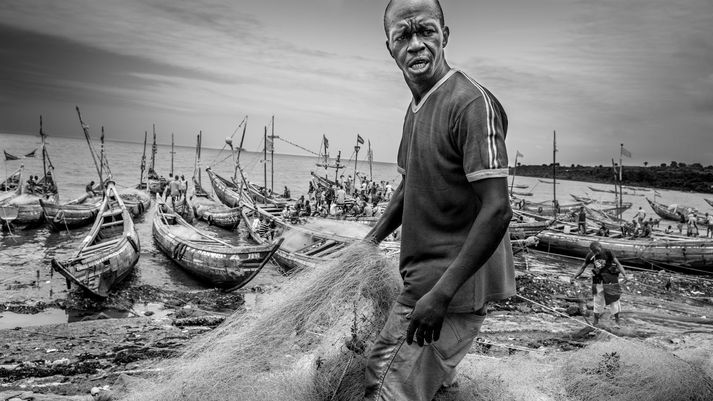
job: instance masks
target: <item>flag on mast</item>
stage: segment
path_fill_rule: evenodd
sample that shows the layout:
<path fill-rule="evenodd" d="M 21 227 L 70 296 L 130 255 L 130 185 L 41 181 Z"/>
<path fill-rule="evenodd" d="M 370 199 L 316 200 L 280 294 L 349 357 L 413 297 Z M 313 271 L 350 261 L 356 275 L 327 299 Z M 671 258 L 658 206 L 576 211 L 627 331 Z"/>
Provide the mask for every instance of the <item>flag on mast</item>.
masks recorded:
<path fill-rule="evenodd" d="M 621 155 L 626 157 L 631 158 L 632 156 L 631 152 L 626 149 L 622 146 L 621 149 Z"/>
<path fill-rule="evenodd" d="M 325 149 L 329 147 L 329 143 L 327 138 L 325 137 L 327 136 L 323 134 L 323 141 Z"/>
<path fill-rule="evenodd" d="M 358 133 L 357 135 L 357 143 L 360 144 L 364 144 L 364 140 Z"/>
<path fill-rule="evenodd" d="M 516 157 L 524 157 L 524 156 L 519 150 L 517 151 L 516 152 Z"/>
<path fill-rule="evenodd" d="M 35 157 L 35 153 L 37 149 L 36 149 L 23 156 L 17 156 L 10 154 L 6 151 L 2 151 L 4 152 L 5 160 L 8 161 L 18 160 L 27 158 L 31 157 Z"/>
<path fill-rule="evenodd" d="M 269 152 L 273 152 L 274 150 L 274 141 L 272 137 L 271 136 L 267 136 L 265 140 L 266 142 L 266 151 Z"/>

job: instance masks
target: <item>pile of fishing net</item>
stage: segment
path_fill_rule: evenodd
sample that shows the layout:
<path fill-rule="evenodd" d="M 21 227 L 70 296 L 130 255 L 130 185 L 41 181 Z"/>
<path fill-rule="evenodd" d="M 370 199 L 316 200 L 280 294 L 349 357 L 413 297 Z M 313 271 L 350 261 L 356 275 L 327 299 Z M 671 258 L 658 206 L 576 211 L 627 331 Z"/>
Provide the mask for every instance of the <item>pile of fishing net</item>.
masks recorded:
<path fill-rule="evenodd" d="M 713 399 L 713 379 L 699 368 L 679 358 L 666 350 L 634 340 L 613 338 L 601 333 L 593 344 L 575 351 L 546 354 L 534 353 L 521 353 L 505 358 L 494 358 L 478 354 L 469 354 L 459 366 L 459 388 L 457 392 L 441 394 L 436 401 L 490 401 L 509 400 L 514 401 L 547 400 L 599 401 L 603 400 L 624 401 L 644 400 L 651 401 L 701 401 Z"/>
<path fill-rule="evenodd" d="M 183 356 L 166 364 L 164 372 L 132 390 L 124 399 L 133 400 L 333 400 L 360 400 L 364 393 L 364 364 L 368 348 L 377 336 L 400 289 L 401 283 L 395 259 L 384 256 L 375 246 L 359 243 L 350 246 L 335 260 L 310 270 L 297 272 L 282 285 L 282 289 L 270 294 L 263 306 L 250 313 L 239 312 L 230 317 L 224 324 L 189 347 Z"/>

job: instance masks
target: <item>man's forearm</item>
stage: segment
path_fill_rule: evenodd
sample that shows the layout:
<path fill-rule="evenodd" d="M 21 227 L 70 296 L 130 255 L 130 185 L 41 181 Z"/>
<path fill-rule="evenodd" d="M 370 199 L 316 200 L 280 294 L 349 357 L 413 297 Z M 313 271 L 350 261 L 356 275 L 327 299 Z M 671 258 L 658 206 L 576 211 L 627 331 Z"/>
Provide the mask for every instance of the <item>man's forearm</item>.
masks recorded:
<path fill-rule="evenodd" d="M 381 217 L 373 228 L 369 232 L 366 236 L 365 239 L 374 243 L 377 244 L 382 241 L 402 224 L 403 204 L 404 199 L 403 188 L 403 180 L 394 192 L 390 201 Z"/>
<path fill-rule="evenodd" d="M 492 255 L 499 245 L 507 231 L 512 216 L 512 212 L 508 203 L 504 202 L 497 205 L 484 206 L 479 212 L 472 226 L 464 244 L 460 252 L 435 285 L 431 291 L 438 295 L 450 301 L 462 285 L 482 267 Z"/>

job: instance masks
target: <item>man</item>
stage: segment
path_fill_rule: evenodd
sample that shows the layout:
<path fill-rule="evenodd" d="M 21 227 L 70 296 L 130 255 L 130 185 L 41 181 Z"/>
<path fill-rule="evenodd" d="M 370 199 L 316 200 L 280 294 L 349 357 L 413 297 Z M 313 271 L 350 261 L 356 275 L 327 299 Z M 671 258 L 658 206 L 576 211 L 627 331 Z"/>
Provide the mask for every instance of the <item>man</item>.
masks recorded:
<path fill-rule="evenodd" d="M 713 214 L 706 213 L 705 215 L 705 219 L 707 228 L 706 237 L 709 238 L 713 238 Z"/>
<path fill-rule="evenodd" d="M 95 193 L 94 188 L 95 182 L 92 180 L 85 188 L 85 190 L 87 197 L 92 197 L 96 196 L 96 191 Z"/>
<path fill-rule="evenodd" d="M 578 229 L 579 233 L 583 235 L 586 234 L 586 213 L 583 206 L 579 208 L 578 219 Z"/>
<path fill-rule="evenodd" d="M 180 199 L 180 183 L 178 175 L 175 175 L 166 188 L 164 194 L 164 198 L 167 198 L 167 195 L 170 195 L 172 204 L 172 208 L 175 209 L 175 205 L 176 201 Z"/>
<path fill-rule="evenodd" d="M 646 214 L 641 206 L 639 206 L 638 210 L 634 217 L 634 218 L 637 222 L 637 224 L 640 229 L 643 225 L 643 222 L 645 218 Z"/>
<path fill-rule="evenodd" d="M 338 190 L 336 192 L 335 197 L 336 203 L 338 207 L 343 208 L 345 204 L 346 200 L 346 191 L 345 191 L 343 186 L 339 186 Z"/>
<path fill-rule="evenodd" d="M 512 254 L 507 230 L 512 214 L 508 201 L 507 178 L 507 156 L 504 142 L 507 128 L 507 116 L 493 95 L 462 72 L 449 68 L 443 52 L 449 38 L 449 29 L 445 26 L 442 9 L 437 0 L 392 0 L 386 8 L 384 19 L 387 49 L 401 71 L 413 97 L 406 114 L 397 162 L 402 179 L 383 215 L 364 240 L 378 244 L 401 225 L 401 248 L 399 268 L 404 287 L 373 347 L 366 368 L 366 398 L 381 400 L 431 400 L 441 386 L 454 384 L 455 368 L 469 350 L 485 318 L 488 302 L 506 298 L 515 294 Z"/>
<path fill-rule="evenodd" d="M 186 200 L 186 196 L 187 190 L 188 185 L 184 175 L 180 175 L 179 187 L 180 197 L 181 199 Z"/>
<path fill-rule="evenodd" d="M 599 241 L 595 241 L 590 244 L 590 251 L 587 255 L 584 262 L 577 273 L 571 278 L 570 282 L 574 282 L 584 271 L 589 264 L 593 264 L 592 275 L 592 293 L 594 297 L 594 314 L 593 325 L 597 325 L 601 316 L 608 306 L 615 319 L 616 324 L 620 325 L 620 319 L 619 315 L 621 308 L 619 300 L 621 292 L 617 275 L 622 274 L 625 282 L 629 280 L 621 264 L 611 251 L 603 248 Z"/>

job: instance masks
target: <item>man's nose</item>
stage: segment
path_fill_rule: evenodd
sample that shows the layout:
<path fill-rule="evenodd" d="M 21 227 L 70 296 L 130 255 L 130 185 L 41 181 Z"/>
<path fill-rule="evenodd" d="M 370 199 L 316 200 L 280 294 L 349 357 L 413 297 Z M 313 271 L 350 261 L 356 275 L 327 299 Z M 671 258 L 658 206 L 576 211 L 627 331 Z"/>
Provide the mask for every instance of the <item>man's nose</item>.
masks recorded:
<path fill-rule="evenodd" d="M 423 49 L 424 48 L 424 44 L 419 34 L 413 34 L 410 38 L 408 45 L 408 49 L 406 49 L 410 52 L 417 52 Z"/>

